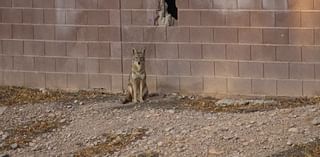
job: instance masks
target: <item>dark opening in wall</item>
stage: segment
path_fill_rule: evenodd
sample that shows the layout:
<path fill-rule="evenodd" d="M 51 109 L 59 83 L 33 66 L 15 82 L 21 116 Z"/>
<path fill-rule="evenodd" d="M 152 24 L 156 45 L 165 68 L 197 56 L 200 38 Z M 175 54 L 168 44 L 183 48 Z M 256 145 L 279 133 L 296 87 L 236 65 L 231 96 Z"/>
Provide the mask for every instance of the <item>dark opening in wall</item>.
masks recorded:
<path fill-rule="evenodd" d="M 168 8 L 167 10 L 170 15 L 171 13 L 171 16 L 175 18 L 177 21 L 178 17 L 178 10 L 176 6 L 176 0 L 165 0 L 166 4 L 167 2 Z"/>

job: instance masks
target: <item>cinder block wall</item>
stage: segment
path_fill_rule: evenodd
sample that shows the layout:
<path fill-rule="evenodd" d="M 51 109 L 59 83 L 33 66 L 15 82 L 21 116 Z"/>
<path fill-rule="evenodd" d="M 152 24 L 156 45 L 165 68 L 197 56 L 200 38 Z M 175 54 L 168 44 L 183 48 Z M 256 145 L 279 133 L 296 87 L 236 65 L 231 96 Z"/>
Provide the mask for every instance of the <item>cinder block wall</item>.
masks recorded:
<path fill-rule="evenodd" d="M 262 95 L 301 96 L 320 95 L 320 0 L 176 0 L 178 11 L 178 20 L 175 26 L 166 27 L 153 25 L 158 5 L 157 0 L 0 0 L 0 7 L 1 21 L 0 28 L 0 82 L 4 85 L 20 85 L 32 87 L 63 88 L 104 88 L 115 93 L 126 87 L 131 61 L 131 48 L 147 48 L 147 65 L 148 83 L 150 91 L 194 93 L 203 94 Z"/>
<path fill-rule="evenodd" d="M 63 88 L 75 89 L 102 88 L 116 92 L 122 90 L 122 82 L 120 28 L 120 13 L 118 0 L 0 0 L 0 13 L 1 17 L 0 32 L 1 45 L 0 58 L 0 82 L 4 85 L 15 85 L 32 87 Z"/>

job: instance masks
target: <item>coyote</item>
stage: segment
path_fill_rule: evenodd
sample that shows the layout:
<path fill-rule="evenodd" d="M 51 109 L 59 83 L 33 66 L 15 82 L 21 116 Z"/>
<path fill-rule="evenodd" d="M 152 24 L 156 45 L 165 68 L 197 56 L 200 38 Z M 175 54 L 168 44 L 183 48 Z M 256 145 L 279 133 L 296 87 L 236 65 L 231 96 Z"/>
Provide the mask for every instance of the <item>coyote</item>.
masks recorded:
<path fill-rule="evenodd" d="M 145 60 L 145 49 L 144 49 L 141 51 L 137 51 L 136 49 L 132 49 L 133 54 L 132 61 L 132 65 L 131 72 L 129 76 L 128 86 L 127 91 L 127 95 L 125 99 L 122 103 L 124 104 L 132 101 L 132 102 L 136 103 L 137 101 L 142 102 L 145 100 L 148 94 L 148 90 L 146 82 Z"/>

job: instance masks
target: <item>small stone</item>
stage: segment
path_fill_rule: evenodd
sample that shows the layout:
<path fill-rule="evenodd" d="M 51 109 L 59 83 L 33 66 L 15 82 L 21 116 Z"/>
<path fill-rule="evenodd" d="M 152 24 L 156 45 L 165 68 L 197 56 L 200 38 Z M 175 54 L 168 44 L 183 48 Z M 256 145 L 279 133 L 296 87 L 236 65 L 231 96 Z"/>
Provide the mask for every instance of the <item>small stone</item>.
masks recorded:
<path fill-rule="evenodd" d="M 61 118 L 60 123 L 62 123 L 66 122 L 66 119 L 62 119 Z"/>
<path fill-rule="evenodd" d="M 246 146 L 250 145 L 249 144 L 249 142 L 245 142 L 241 145 Z"/>
<path fill-rule="evenodd" d="M 312 112 L 316 112 L 318 110 L 315 108 L 313 108 L 308 111 Z"/>
<path fill-rule="evenodd" d="M 55 114 L 54 113 L 50 113 L 48 116 L 51 118 L 54 118 L 55 116 Z"/>
<path fill-rule="evenodd" d="M 299 132 L 298 128 L 291 128 L 287 131 L 294 133 L 298 133 Z"/>
<path fill-rule="evenodd" d="M 168 132 L 172 130 L 173 128 L 174 127 L 169 127 L 164 130 L 167 132 Z"/>
<path fill-rule="evenodd" d="M 84 105 L 84 102 L 80 102 L 79 105 Z"/>
<path fill-rule="evenodd" d="M 234 137 L 230 136 L 223 136 L 223 139 L 226 140 L 230 140 Z"/>
<path fill-rule="evenodd" d="M 220 151 L 215 148 L 211 147 L 213 148 L 209 148 L 208 150 L 208 154 L 211 155 L 220 155 L 224 153 L 223 151 Z"/>
<path fill-rule="evenodd" d="M 177 150 L 176 148 L 177 152 L 183 152 L 185 150 L 182 148 L 177 148 Z"/>
<path fill-rule="evenodd" d="M 35 143 L 31 142 L 29 144 L 30 148 L 31 147 L 35 146 Z"/>
<path fill-rule="evenodd" d="M 174 114 L 175 112 L 175 110 L 168 110 L 168 113 Z"/>
<path fill-rule="evenodd" d="M 0 115 L 2 115 L 5 111 L 7 108 L 6 106 L 2 106 L 1 108 L 0 106 Z"/>
<path fill-rule="evenodd" d="M 222 128 L 219 130 L 224 131 L 229 131 L 229 128 Z"/>
<path fill-rule="evenodd" d="M 18 145 L 19 144 L 15 143 L 10 145 L 11 149 L 17 149 L 18 147 Z"/>
<path fill-rule="evenodd" d="M 163 142 L 158 142 L 157 144 L 160 148 L 163 144 Z"/>
<path fill-rule="evenodd" d="M 320 117 L 317 117 L 313 119 L 311 123 L 314 125 L 320 125 Z"/>
<path fill-rule="evenodd" d="M 287 143 L 287 145 L 291 146 L 292 145 L 293 145 L 292 141 L 288 140 Z"/>
<path fill-rule="evenodd" d="M 9 135 L 7 134 L 9 133 L 4 133 L 2 136 L 2 140 L 3 140 L 7 139 Z"/>

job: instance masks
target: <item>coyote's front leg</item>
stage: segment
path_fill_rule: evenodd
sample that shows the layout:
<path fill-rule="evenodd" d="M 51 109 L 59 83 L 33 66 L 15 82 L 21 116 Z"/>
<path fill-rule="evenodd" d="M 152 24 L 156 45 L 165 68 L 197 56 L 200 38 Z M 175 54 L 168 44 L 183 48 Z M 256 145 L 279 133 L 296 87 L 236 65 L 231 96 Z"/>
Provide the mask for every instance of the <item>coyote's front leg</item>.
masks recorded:
<path fill-rule="evenodd" d="M 137 103 L 137 94 L 138 90 L 137 87 L 138 89 L 137 84 L 137 80 L 134 80 L 133 83 L 133 98 L 132 102 L 135 103 Z"/>
<path fill-rule="evenodd" d="M 143 86 L 143 80 L 141 80 L 143 79 L 139 80 L 139 100 L 140 102 L 144 102 L 143 97 L 144 93 L 143 92 L 143 88 L 144 84 Z"/>

